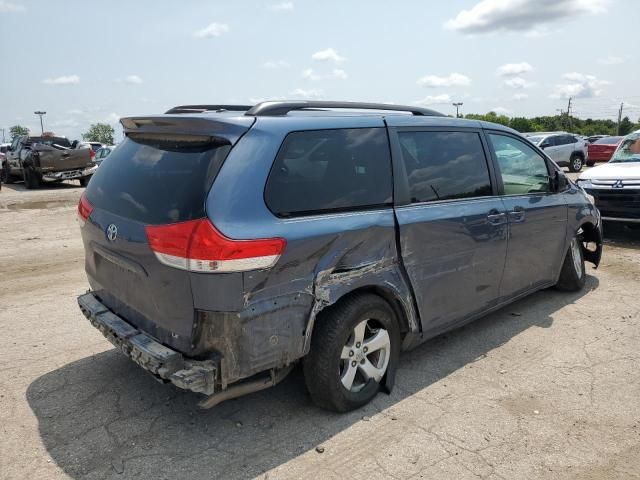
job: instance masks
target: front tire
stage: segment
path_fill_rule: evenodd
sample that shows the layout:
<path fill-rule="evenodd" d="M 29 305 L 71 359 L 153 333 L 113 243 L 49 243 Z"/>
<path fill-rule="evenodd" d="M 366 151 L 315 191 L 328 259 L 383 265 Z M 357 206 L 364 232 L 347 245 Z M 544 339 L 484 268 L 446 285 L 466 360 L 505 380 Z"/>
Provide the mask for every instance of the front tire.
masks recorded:
<path fill-rule="evenodd" d="M 344 412 L 360 408 L 372 400 L 377 394 L 384 381 L 388 384 L 394 380 L 385 377 L 394 374 L 398 361 L 400 346 L 400 334 L 396 316 L 387 302 L 377 295 L 367 294 L 345 299 L 321 314 L 317 318 L 311 342 L 311 349 L 304 361 L 304 375 L 307 388 L 314 403 L 323 408 L 339 412 Z"/>
<path fill-rule="evenodd" d="M 576 154 L 575 154 L 571 156 L 569 163 L 569 170 L 572 172 L 579 172 L 582 168 L 584 164 L 584 160 L 583 159 L 580 155 Z"/>
<path fill-rule="evenodd" d="M 575 236 L 572 241 L 565 256 L 559 279 L 555 288 L 566 291 L 579 291 L 584 287 L 586 280 L 586 274 L 584 258 L 582 247 L 582 242 L 579 236 Z"/>
<path fill-rule="evenodd" d="M 89 175 L 84 177 L 79 178 L 79 182 L 81 187 L 87 187 L 92 176 L 93 175 Z"/>
<path fill-rule="evenodd" d="M 40 187 L 41 182 L 41 178 L 39 174 L 35 170 L 30 167 L 24 167 L 24 182 L 27 189 L 36 189 Z"/>

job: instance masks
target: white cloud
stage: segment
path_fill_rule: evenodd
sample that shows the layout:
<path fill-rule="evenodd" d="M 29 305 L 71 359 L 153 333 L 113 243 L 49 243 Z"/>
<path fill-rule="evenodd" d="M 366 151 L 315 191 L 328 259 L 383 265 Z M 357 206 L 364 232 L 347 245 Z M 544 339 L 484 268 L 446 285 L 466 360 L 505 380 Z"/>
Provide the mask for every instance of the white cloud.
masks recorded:
<path fill-rule="evenodd" d="M 129 75 L 125 78 L 125 82 L 131 84 L 142 84 L 143 82 L 142 78 L 140 76 L 133 74 L 135 75 Z"/>
<path fill-rule="evenodd" d="M 2 0 L 0 0 L 0 13 L 16 13 L 23 12 L 26 10 L 24 6 L 19 4 L 12 3 Z"/>
<path fill-rule="evenodd" d="M 208 38 L 219 37 L 224 34 L 229 32 L 230 28 L 227 24 L 213 22 L 206 27 L 197 31 L 192 34 L 198 38 Z"/>
<path fill-rule="evenodd" d="M 327 49 L 315 52 L 311 55 L 312 60 L 321 61 L 332 61 L 338 63 L 346 61 L 346 58 L 338 54 L 338 52 L 332 48 L 327 48 Z"/>
<path fill-rule="evenodd" d="M 616 65 L 624 63 L 624 58 L 610 55 L 605 58 L 598 59 L 598 63 L 602 64 L 603 65 Z"/>
<path fill-rule="evenodd" d="M 455 18 L 448 20 L 445 24 L 445 28 L 463 33 L 478 34 L 500 31 L 530 31 L 541 25 L 576 17 L 583 14 L 596 14 L 606 12 L 611 0 L 481 0 L 470 9 L 460 11 Z"/>
<path fill-rule="evenodd" d="M 287 68 L 289 67 L 289 63 L 283 60 L 271 60 L 267 61 L 262 64 L 263 68 L 270 69 L 276 69 Z"/>
<path fill-rule="evenodd" d="M 491 109 L 491 111 L 492 111 L 499 115 L 506 115 L 512 112 L 508 109 L 503 107 L 498 106 Z"/>
<path fill-rule="evenodd" d="M 102 120 L 104 123 L 115 124 L 119 123 L 121 116 L 114 112 L 113 112 L 109 114 Z"/>
<path fill-rule="evenodd" d="M 600 80 L 592 75 L 575 72 L 563 74 L 563 78 L 566 82 L 556 85 L 554 92 L 549 96 L 552 98 L 567 98 L 571 97 L 578 98 L 590 98 L 602 95 L 602 87 L 610 84 L 610 82 L 605 80 Z"/>
<path fill-rule="evenodd" d="M 74 74 L 73 75 L 69 75 L 52 78 L 48 78 L 42 81 L 44 84 L 53 85 L 74 85 L 80 83 L 80 77 Z"/>
<path fill-rule="evenodd" d="M 323 90 L 317 89 L 307 89 L 297 88 L 291 92 L 290 91 L 290 96 L 294 98 L 298 98 L 315 99 L 321 98 L 324 94 Z"/>
<path fill-rule="evenodd" d="M 504 85 L 510 88 L 517 89 L 525 89 L 535 85 L 533 82 L 529 82 L 523 78 L 518 76 L 509 78 L 504 81 Z"/>
<path fill-rule="evenodd" d="M 294 9 L 294 3 L 290 1 L 284 1 L 279 3 L 271 5 L 270 8 L 273 11 L 290 11 Z"/>
<path fill-rule="evenodd" d="M 50 124 L 54 129 L 69 128 L 76 128 L 80 126 L 80 122 L 79 122 L 75 119 L 71 118 L 67 118 L 67 119 L 58 120 L 51 123 Z"/>
<path fill-rule="evenodd" d="M 449 76 L 441 77 L 434 75 L 427 75 L 417 80 L 417 84 L 421 86 L 430 88 L 441 87 L 464 86 L 469 86 L 471 83 L 471 79 L 464 75 L 457 73 L 451 73 Z"/>
<path fill-rule="evenodd" d="M 419 105 L 427 106 L 448 104 L 452 103 L 452 97 L 448 94 L 440 94 L 442 95 L 428 96 L 413 103 Z"/>
<path fill-rule="evenodd" d="M 529 96 L 528 94 L 524 93 L 517 93 L 512 96 L 512 99 L 518 101 L 526 100 Z"/>
<path fill-rule="evenodd" d="M 506 76 L 521 75 L 525 73 L 532 72 L 533 68 L 529 63 L 525 62 L 519 63 L 513 63 L 507 64 L 500 66 L 497 70 L 497 74 L 501 76 Z"/>
<path fill-rule="evenodd" d="M 302 78 L 314 81 L 321 80 L 334 79 L 338 79 L 343 80 L 348 78 L 347 74 L 344 70 L 340 69 L 332 69 L 331 73 L 325 74 L 318 74 L 311 68 L 306 68 L 302 73 Z"/>

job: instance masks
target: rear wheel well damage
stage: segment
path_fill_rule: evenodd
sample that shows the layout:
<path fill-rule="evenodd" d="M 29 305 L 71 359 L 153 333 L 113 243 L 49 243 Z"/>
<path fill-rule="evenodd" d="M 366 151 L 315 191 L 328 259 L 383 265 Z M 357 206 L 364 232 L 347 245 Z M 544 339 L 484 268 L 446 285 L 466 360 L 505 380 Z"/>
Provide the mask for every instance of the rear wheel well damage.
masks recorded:
<path fill-rule="evenodd" d="M 587 261 L 593 264 L 596 269 L 599 265 L 602 253 L 602 244 L 603 240 L 602 235 L 602 229 L 590 222 L 586 222 L 580 226 L 576 234 L 579 236 L 582 242 L 582 248 L 585 261 Z"/>
<path fill-rule="evenodd" d="M 313 309 L 308 325 L 308 331 L 304 333 L 308 340 L 305 343 L 304 354 L 308 353 L 310 346 L 310 340 L 316 321 L 321 321 L 321 317 L 340 304 L 354 297 L 369 294 L 374 294 L 386 301 L 392 310 L 396 318 L 400 332 L 403 338 L 409 333 L 416 333 L 419 329 L 419 322 L 415 314 L 415 310 L 406 308 L 401 299 L 399 299 L 397 293 L 389 289 L 376 285 L 370 285 L 357 288 L 344 294 L 334 302 L 330 304 L 323 302 L 317 302 Z"/>

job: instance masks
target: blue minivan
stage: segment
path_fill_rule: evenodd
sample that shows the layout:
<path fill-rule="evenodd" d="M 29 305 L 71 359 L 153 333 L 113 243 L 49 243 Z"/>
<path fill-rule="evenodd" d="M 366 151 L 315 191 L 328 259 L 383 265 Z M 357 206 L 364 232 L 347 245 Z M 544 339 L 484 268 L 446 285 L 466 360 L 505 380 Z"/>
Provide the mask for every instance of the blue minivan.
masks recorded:
<path fill-rule="evenodd" d="M 278 101 L 249 106 L 202 105 L 174 107 L 164 115 L 122 118 L 125 139 L 97 171 L 79 202 L 78 214 L 86 255 L 85 267 L 91 290 L 77 299 L 84 314 L 115 346 L 158 379 L 207 396 L 199 404 L 204 407 L 276 384 L 300 361 L 312 400 L 324 408 L 345 412 L 368 403 L 380 389 L 391 390 L 400 352 L 545 287 L 578 290 L 585 284 L 585 260 L 597 266 L 603 249 L 600 215 L 583 190 L 570 182 L 550 158 L 514 130 L 490 123 L 446 117 L 431 110 L 407 106 L 345 102 Z"/>

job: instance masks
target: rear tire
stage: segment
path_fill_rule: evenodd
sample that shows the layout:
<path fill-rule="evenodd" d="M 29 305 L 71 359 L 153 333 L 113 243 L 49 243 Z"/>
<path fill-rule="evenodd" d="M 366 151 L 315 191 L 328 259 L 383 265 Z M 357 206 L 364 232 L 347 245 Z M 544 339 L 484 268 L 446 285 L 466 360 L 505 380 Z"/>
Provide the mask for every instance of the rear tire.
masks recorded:
<path fill-rule="evenodd" d="M 390 384 L 387 375 L 393 375 L 398 362 L 400 347 L 400 333 L 396 316 L 387 302 L 378 296 L 370 294 L 364 294 L 345 299 L 318 316 L 312 337 L 310 352 L 304 360 L 304 371 L 305 383 L 314 403 L 323 408 L 339 412 L 344 412 L 360 408 L 372 400 L 377 394 L 382 384 Z"/>
<path fill-rule="evenodd" d="M 10 173 L 9 167 L 5 164 L 2 169 L 2 182 L 6 184 L 11 184 L 15 182 L 15 180 Z"/>
<path fill-rule="evenodd" d="M 582 168 L 584 164 L 584 160 L 583 160 L 582 156 L 581 156 L 577 154 L 573 154 L 570 159 L 569 164 L 569 170 L 572 172 L 579 172 Z"/>
<path fill-rule="evenodd" d="M 586 280 L 586 274 L 584 258 L 582 247 L 582 241 L 578 235 L 572 241 L 565 256 L 558 282 L 556 286 L 559 290 L 570 291 L 579 291 L 584 287 Z"/>

